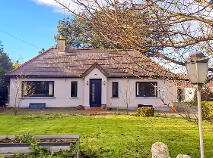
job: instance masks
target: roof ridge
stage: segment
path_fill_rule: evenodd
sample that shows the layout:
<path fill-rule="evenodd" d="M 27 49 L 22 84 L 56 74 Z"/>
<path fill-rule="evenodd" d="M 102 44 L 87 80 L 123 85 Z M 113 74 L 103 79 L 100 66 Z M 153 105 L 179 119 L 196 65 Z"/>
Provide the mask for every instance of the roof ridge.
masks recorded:
<path fill-rule="evenodd" d="M 31 59 L 25 62 L 19 66 L 19 67 L 12 70 L 5 74 L 6 75 L 7 75 L 18 70 L 31 62 L 32 62 L 38 58 L 39 57 L 47 53 L 52 49 L 56 49 L 52 47 L 50 48 L 49 48 L 42 53 L 41 53 L 37 55 Z"/>
<path fill-rule="evenodd" d="M 79 50 L 117 50 L 130 51 L 137 51 L 133 49 L 119 49 L 113 48 L 115 49 L 107 48 L 77 48 L 67 47 L 68 49 Z"/>

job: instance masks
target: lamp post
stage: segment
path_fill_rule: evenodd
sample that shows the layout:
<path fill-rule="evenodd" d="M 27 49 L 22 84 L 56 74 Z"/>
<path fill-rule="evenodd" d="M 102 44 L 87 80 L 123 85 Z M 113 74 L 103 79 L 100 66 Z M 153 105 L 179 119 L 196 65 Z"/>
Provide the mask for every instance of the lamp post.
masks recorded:
<path fill-rule="evenodd" d="M 198 112 L 198 119 L 200 138 L 200 157 L 203 158 L 204 158 L 204 151 L 203 134 L 202 116 L 201 101 L 201 94 L 200 89 L 201 91 L 202 85 L 206 82 L 208 71 L 208 58 L 202 53 L 191 53 L 189 57 L 186 64 L 187 73 L 190 80 L 193 85 L 196 85 L 197 91 Z"/>

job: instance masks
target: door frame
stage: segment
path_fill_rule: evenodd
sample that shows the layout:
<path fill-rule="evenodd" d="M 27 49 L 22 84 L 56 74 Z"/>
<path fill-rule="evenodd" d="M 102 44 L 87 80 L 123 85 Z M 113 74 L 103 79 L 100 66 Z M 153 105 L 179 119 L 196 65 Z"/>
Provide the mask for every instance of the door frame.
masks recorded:
<path fill-rule="evenodd" d="M 95 78 L 93 79 L 89 79 L 89 101 L 90 107 L 101 107 L 102 103 L 102 79 L 98 78 L 97 79 Z M 91 93 L 92 91 L 91 86 L 92 80 L 99 80 L 100 82 L 100 95 L 99 93 L 100 97 L 99 95 L 100 99 L 100 105 L 92 105 L 91 102 Z"/>

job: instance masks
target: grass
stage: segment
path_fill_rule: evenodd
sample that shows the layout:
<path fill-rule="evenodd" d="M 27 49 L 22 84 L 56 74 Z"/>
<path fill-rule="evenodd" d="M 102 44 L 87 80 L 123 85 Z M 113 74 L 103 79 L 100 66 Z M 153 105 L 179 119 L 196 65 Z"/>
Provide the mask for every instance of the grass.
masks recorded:
<path fill-rule="evenodd" d="M 140 157 L 151 157 L 150 149 L 153 143 L 158 141 L 166 143 L 168 145 L 171 157 L 176 157 L 179 153 L 188 154 L 193 158 L 199 158 L 199 133 L 196 124 L 180 118 L 174 117 L 138 117 L 123 115 L 97 115 L 91 116 L 67 114 L 19 114 L 15 116 L 11 114 L 0 114 L 0 134 L 35 134 L 76 133 L 81 135 L 81 140 L 80 147 L 84 154 L 91 155 L 95 157 L 108 157 L 112 158 L 123 157 L 135 158 Z M 204 138 L 205 148 L 205 158 L 213 158 L 213 125 L 205 122 Z"/>

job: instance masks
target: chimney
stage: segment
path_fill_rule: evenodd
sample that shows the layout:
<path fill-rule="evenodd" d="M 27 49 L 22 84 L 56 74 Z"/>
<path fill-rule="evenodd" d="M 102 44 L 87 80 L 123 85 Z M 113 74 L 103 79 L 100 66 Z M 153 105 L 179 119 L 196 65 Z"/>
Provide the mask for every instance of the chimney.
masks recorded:
<path fill-rule="evenodd" d="M 57 47 L 59 52 L 65 52 L 66 47 L 66 43 L 65 45 L 66 41 L 64 37 L 65 36 L 60 35 L 57 41 Z"/>

